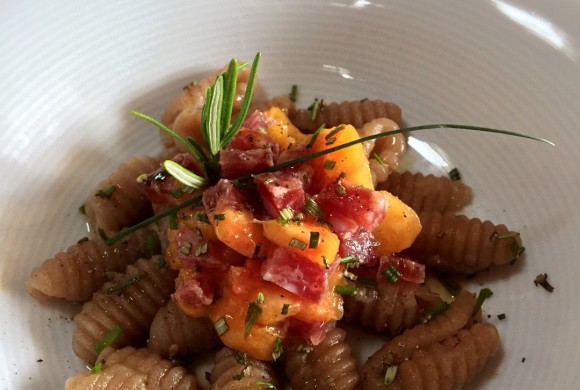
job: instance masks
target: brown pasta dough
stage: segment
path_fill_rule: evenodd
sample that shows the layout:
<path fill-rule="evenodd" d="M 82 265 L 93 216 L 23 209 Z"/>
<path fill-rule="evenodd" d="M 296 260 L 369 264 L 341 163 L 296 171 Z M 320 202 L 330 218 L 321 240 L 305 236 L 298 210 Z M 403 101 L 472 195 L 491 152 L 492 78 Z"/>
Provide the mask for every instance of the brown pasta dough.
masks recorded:
<path fill-rule="evenodd" d="M 210 378 L 211 390 L 264 390 L 270 388 L 266 383 L 271 384 L 274 388 L 279 389 L 279 384 L 273 367 L 270 363 L 249 358 L 242 354 L 237 354 L 229 348 L 222 348 L 216 355 L 215 364 L 211 372 Z"/>
<path fill-rule="evenodd" d="M 295 115 L 290 116 L 290 119 L 296 127 L 309 132 L 313 132 L 323 124 L 327 127 L 333 127 L 342 124 L 350 124 L 356 128 L 360 128 L 366 123 L 378 118 L 389 118 L 401 126 L 402 120 L 400 107 L 394 103 L 377 100 L 370 100 L 367 99 L 359 101 L 347 101 L 340 103 L 324 103 L 320 105 L 316 116 L 314 120 L 312 118 L 312 112 L 307 109 L 301 109 L 296 111 Z"/>
<path fill-rule="evenodd" d="M 148 260 L 140 259 L 134 264 L 128 266 L 126 272 L 117 276 L 114 281 L 104 284 L 100 291 L 95 293 L 92 299 L 83 305 L 82 311 L 74 317 L 76 327 L 73 336 L 73 350 L 77 356 L 89 363 L 94 363 L 97 356 L 95 347 L 109 331 L 118 326 L 122 329 L 122 333 L 111 346 L 117 348 L 145 341 L 151 323 L 158 309 L 170 299 L 170 295 L 174 290 L 175 272 L 161 265 L 159 256 Z"/>
<path fill-rule="evenodd" d="M 352 355 L 350 346 L 345 342 L 346 332 L 339 328 L 329 331 L 321 343 L 307 351 L 295 346 L 287 349 L 285 357 L 285 372 L 292 388 L 305 390 L 324 389 L 345 390 L 358 388 L 360 378 L 356 366 L 355 360 Z"/>
<path fill-rule="evenodd" d="M 205 78 L 200 81 L 191 83 L 184 87 L 181 95 L 174 99 L 166 109 L 162 118 L 162 122 L 176 132 L 186 138 L 190 136 L 197 140 L 198 142 L 202 142 L 201 133 L 201 111 L 205 101 L 207 89 L 221 73 L 225 72 L 225 67 Z M 249 76 L 249 67 L 239 70 L 233 114 L 239 112 Z M 161 131 L 161 140 L 166 147 L 177 146 L 181 151 L 185 151 L 182 145 L 176 142 L 174 138 Z M 260 88 L 256 79 L 254 87 L 256 89 Z"/>
<path fill-rule="evenodd" d="M 52 297 L 75 301 L 84 302 L 91 298 L 92 294 L 107 280 L 107 272 L 121 272 L 129 265 L 141 257 L 149 257 L 157 252 L 158 233 L 152 229 L 142 229 L 135 232 L 111 246 L 107 246 L 101 239 L 83 239 L 63 252 L 57 254 L 52 258 L 45 260 L 41 266 L 34 269 L 26 281 L 27 288 L 30 295 L 39 300 L 44 300 Z"/>
<path fill-rule="evenodd" d="M 90 390 L 94 389 L 107 390 L 196 390 L 196 379 L 194 375 L 188 374 L 183 367 L 175 366 L 169 361 L 163 359 L 158 355 L 145 349 L 136 349 L 132 347 L 125 347 L 107 356 L 99 373 L 93 374 L 86 372 L 80 373 L 68 379 L 65 385 L 65 390 Z"/>
<path fill-rule="evenodd" d="M 449 390 L 461 388 L 485 367 L 489 360 L 500 350 L 500 339 L 496 328 L 490 324 L 475 324 L 471 328 L 460 330 L 458 334 L 442 342 L 414 352 L 410 359 L 400 363 L 394 382 L 387 387 L 392 390 L 407 389 L 434 389 Z M 375 388 L 385 389 L 384 385 Z"/>
<path fill-rule="evenodd" d="M 221 341 L 211 321 L 205 317 L 191 317 L 185 314 L 172 299 L 164 306 L 159 309 L 152 322 L 149 333 L 148 348 L 164 357 L 185 357 L 189 355 L 212 349 L 221 345 Z"/>
<path fill-rule="evenodd" d="M 421 212 L 419 216 L 423 228 L 414 243 L 406 252 L 412 256 L 419 262 L 426 264 L 431 270 L 452 273 L 470 274 L 487 269 L 492 266 L 503 265 L 511 262 L 519 257 L 523 250 L 521 239 L 518 233 L 511 231 L 504 225 L 495 225 L 489 221 L 482 221 L 477 218 L 470 219 L 466 216 L 447 213 L 443 214 L 436 212 Z"/>
<path fill-rule="evenodd" d="M 380 184 L 377 189 L 386 190 L 396 196 L 417 212 L 428 211 L 437 211 L 442 213 L 449 212 L 456 212 L 471 202 L 472 196 L 472 192 L 470 188 L 461 181 L 453 181 L 446 177 L 440 177 L 432 175 L 424 175 L 420 173 L 407 172 L 402 173 L 392 172 L 388 177 L 385 183 Z"/>
<path fill-rule="evenodd" d="M 95 188 L 85 203 L 86 218 L 89 224 L 91 237 L 96 238 L 104 236 L 108 237 L 117 233 L 124 227 L 131 226 L 152 214 L 151 205 L 141 185 L 136 180 L 141 174 L 151 172 L 157 169 L 162 161 L 159 157 L 140 156 L 130 158 L 119 166 L 117 170 Z"/>
<path fill-rule="evenodd" d="M 467 324 L 470 318 L 475 304 L 475 300 L 472 294 L 466 291 L 462 291 L 443 313 L 436 316 L 426 323 L 419 324 L 388 341 L 377 351 L 371 356 L 363 366 L 361 372 L 361 380 L 365 389 L 374 389 L 384 385 L 384 365 L 396 364 L 410 358 L 415 351 L 441 341 L 454 335 Z"/>
<path fill-rule="evenodd" d="M 400 280 L 396 283 L 380 282 L 376 288 L 363 286 L 357 289 L 357 294 L 349 296 L 344 296 L 344 320 L 348 322 L 355 322 L 366 327 L 372 327 L 378 332 L 382 332 L 395 336 L 404 330 L 412 327 L 421 321 L 421 315 L 424 309 L 431 307 L 443 301 L 436 295 L 430 292 L 425 286 Z"/>

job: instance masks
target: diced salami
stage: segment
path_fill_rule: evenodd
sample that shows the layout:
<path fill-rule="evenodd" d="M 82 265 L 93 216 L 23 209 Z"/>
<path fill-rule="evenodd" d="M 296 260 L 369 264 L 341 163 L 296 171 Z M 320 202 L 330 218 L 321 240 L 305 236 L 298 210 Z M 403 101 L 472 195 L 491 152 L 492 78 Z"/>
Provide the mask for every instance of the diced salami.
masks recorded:
<path fill-rule="evenodd" d="M 289 207 L 294 211 L 299 211 L 304 207 L 306 190 L 308 188 L 312 174 L 312 168 L 304 165 L 299 167 L 286 169 L 281 171 L 256 175 L 254 179 L 257 185 L 257 190 L 260 195 L 264 207 L 271 218 L 276 218 L 282 209 Z"/>
<path fill-rule="evenodd" d="M 372 233 L 361 227 L 353 233 L 349 232 L 338 234 L 341 241 L 339 249 L 339 256 L 343 257 L 350 256 L 356 256 L 362 265 L 375 265 L 377 260 L 376 251 L 380 244 L 374 237 Z"/>

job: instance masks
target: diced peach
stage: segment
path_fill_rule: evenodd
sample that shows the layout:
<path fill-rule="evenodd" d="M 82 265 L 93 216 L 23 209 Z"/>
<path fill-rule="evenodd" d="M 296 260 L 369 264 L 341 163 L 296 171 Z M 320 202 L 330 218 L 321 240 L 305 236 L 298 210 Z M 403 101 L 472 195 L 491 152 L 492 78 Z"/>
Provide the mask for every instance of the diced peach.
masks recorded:
<path fill-rule="evenodd" d="M 291 145 L 303 142 L 307 139 L 307 135 L 302 133 L 301 131 L 292 124 L 284 112 L 279 107 L 273 107 L 263 113 L 264 115 L 275 120 L 277 122 L 269 126 L 267 130 L 269 136 L 277 142 L 280 146 L 282 151 L 287 150 Z"/>
<path fill-rule="evenodd" d="M 295 252 L 315 263 L 326 266 L 330 265 L 335 259 L 339 249 L 340 241 L 337 235 L 330 230 L 327 226 L 314 222 L 305 221 L 299 222 L 290 222 L 283 225 L 275 220 L 270 220 L 263 223 L 263 233 L 266 238 L 273 243 Z M 310 246 L 310 239 L 313 232 L 319 235 L 317 246 L 312 248 Z"/>
<path fill-rule="evenodd" d="M 379 256 L 399 252 L 411 246 L 422 228 L 419 218 L 413 209 L 408 206 L 398 198 L 386 191 L 380 191 L 381 194 L 386 197 L 389 205 L 387 212 L 384 218 L 377 228 L 373 232 L 374 238 L 381 243 L 377 253 Z"/>
<path fill-rule="evenodd" d="M 367 188 L 374 189 L 368 159 L 365 154 L 362 144 L 356 144 L 340 150 L 312 159 L 308 162 L 315 172 L 312 180 L 311 193 L 318 193 L 326 184 L 335 180 L 343 173 L 347 176 L 344 177 L 350 182 Z M 322 130 L 315 141 L 310 150 L 311 153 L 323 151 L 336 146 L 357 140 L 360 138 L 355 128 L 350 125 L 342 125 L 335 128 Z M 340 131 L 332 132 L 336 129 L 341 127 Z"/>

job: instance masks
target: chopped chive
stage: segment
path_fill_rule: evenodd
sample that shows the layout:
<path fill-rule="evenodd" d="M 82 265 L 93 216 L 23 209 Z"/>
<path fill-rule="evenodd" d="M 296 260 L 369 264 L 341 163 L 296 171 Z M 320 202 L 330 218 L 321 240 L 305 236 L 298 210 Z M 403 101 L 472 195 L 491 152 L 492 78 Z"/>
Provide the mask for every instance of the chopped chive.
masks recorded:
<path fill-rule="evenodd" d="M 184 193 L 182 189 L 180 188 L 175 188 L 170 191 L 170 193 L 173 197 L 177 199 L 181 197 Z"/>
<path fill-rule="evenodd" d="M 177 212 L 175 212 L 169 215 L 169 227 L 171 230 L 175 230 L 178 229 L 178 223 L 177 216 Z"/>
<path fill-rule="evenodd" d="M 254 302 L 250 302 L 247 311 L 245 320 L 244 335 L 247 338 L 257 320 L 262 313 L 262 308 Z"/>
<path fill-rule="evenodd" d="M 103 367 L 103 362 L 102 360 L 98 362 L 90 369 L 90 374 L 97 374 L 101 372 Z"/>
<path fill-rule="evenodd" d="M 146 253 L 147 257 L 150 258 L 154 255 L 161 252 L 161 243 L 158 235 L 156 234 L 150 234 L 146 236 L 146 243 L 145 241 Z"/>
<path fill-rule="evenodd" d="M 254 250 L 252 257 L 252 259 L 256 259 L 258 257 L 262 244 L 263 243 L 257 243 Z"/>
<path fill-rule="evenodd" d="M 455 181 L 461 180 L 461 176 L 459 170 L 456 168 L 454 168 L 450 171 L 448 172 L 450 180 Z"/>
<path fill-rule="evenodd" d="M 101 189 L 96 192 L 95 195 L 95 196 L 105 198 L 111 197 L 113 194 L 117 189 L 118 188 L 117 185 L 113 185 L 105 189 Z"/>
<path fill-rule="evenodd" d="M 262 380 L 257 380 L 253 383 L 256 385 L 262 386 L 266 387 L 266 390 L 276 390 L 276 389 L 275 385 L 270 382 Z"/>
<path fill-rule="evenodd" d="M 433 318 L 434 317 L 444 312 L 449 306 L 448 302 L 443 301 L 424 313 L 422 317 L 423 317 L 423 321 L 426 322 Z"/>
<path fill-rule="evenodd" d="M 316 248 L 318 247 L 319 241 L 320 233 L 315 231 L 311 231 L 313 232 L 310 232 L 310 238 L 308 247 L 311 248 Z"/>
<path fill-rule="evenodd" d="M 324 165 L 324 169 L 330 170 L 334 168 L 336 164 L 336 162 L 332 160 L 325 160 Z"/>
<path fill-rule="evenodd" d="M 341 196 L 345 196 L 346 194 L 346 189 L 342 184 L 340 181 L 338 181 L 335 187 L 335 191 L 337 195 Z"/>
<path fill-rule="evenodd" d="M 358 291 L 356 287 L 355 286 L 345 285 L 338 285 L 334 287 L 334 292 L 341 295 L 356 295 Z"/>
<path fill-rule="evenodd" d="M 317 220 L 321 219 L 322 217 L 322 211 L 320 207 L 313 198 L 307 198 L 305 202 L 304 210 L 313 217 Z"/>
<path fill-rule="evenodd" d="M 394 365 L 387 367 L 385 372 L 384 381 L 384 385 L 387 386 L 393 383 L 396 377 L 398 370 L 398 366 Z"/>
<path fill-rule="evenodd" d="M 262 292 L 258 292 L 257 299 L 257 303 L 259 304 L 263 304 L 265 299 L 265 297 L 263 293 Z"/>
<path fill-rule="evenodd" d="M 197 257 L 207 253 L 209 244 L 206 241 L 205 243 L 199 246 L 195 249 L 194 255 Z"/>
<path fill-rule="evenodd" d="M 249 366 L 245 366 L 241 371 L 241 372 L 233 376 L 233 379 L 237 381 L 239 381 L 243 379 L 246 376 L 250 375 L 251 371 L 251 367 Z"/>
<path fill-rule="evenodd" d="M 289 243 L 288 245 L 294 248 L 296 248 L 303 251 L 304 250 L 306 249 L 307 245 L 306 243 L 298 239 L 294 238 L 292 238 Z"/>
<path fill-rule="evenodd" d="M 272 359 L 274 362 L 276 361 L 282 356 L 283 352 L 283 348 L 281 344 L 282 340 L 280 337 L 277 337 L 274 343 L 274 345 L 272 353 Z"/>
<path fill-rule="evenodd" d="M 190 255 L 192 246 L 191 242 L 185 241 L 179 245 L 178 250 L 182 255 L 186 256 Z"/>
<path fill-rule="evenodd" d="M 156 264 L 159 269 L 162 269 L 168 266 L 168 265 L 164 257 L 159 257 L 157 260 Z"/>
<path fill-rule="evenodd" d="M 306 148 L 310 148 L 313 146 L 321 132 L 325 127 L 325 124 L 322 124 L 312 135 L 307 145 L 306 144 Z"/>
<path fill-rule="evenodd" d="M 194 220 L 209 224 L 210 222 L 208 217 L 206 213 L 204 212 L 196 212 L 193 216 Z"/>
<path fill-rule="evenodd" d="M 111 329 L 103 338 L 100 342 L 95 345 L 94 349 L 97 354 L 107 347 L 113 344 L 119 336 L 123 333 L 123 329 L 119 326 L 117 325 Z"/>
<path fill-rule="evenodd" d="M 287 304 L 287 303 L 283 305 L 281 312 L 282 315 L 287 315 L 288 313 L 288 309 L 289 311 L 290 304 Z"/>
<path fill-rule="evenodd" d="M 546 291 L 550 292 L 550 293 L 554 291 L 554 287 L 547 281 L 548 277 L 547 273 L 542 273 L 544 274 L 540 274 L 535 278 L 534 283 L 536 287 L 539 285 L 543 287 Z"/>
<path fill-rule="evenodd" d="M 333 143 L 336 141 L 336 137 L 335 136 L 338 132 L 342 131 L 345 127 L 344 125 L 341 125 L 336 127 L 332 130 L 325 136 L 326 144 L 327 145 L 335 144 Z"/>
<path fill-rule="evenodd" d="M 506 314 L 504 313 L 502 313 L 498 315 L 497 316 L 499 320 L 503 320 L 506 319 Z"/>
<path fill-rule="evenodd" d="M 322 259 L 325 269 L 329 269 L 330 268 L 329 265 L 329 261 L 327 257 L 326 256 L 322 256 Z"/>
<path fill-rule="evenodd" d="M 284 225 L 288 224 L 293 218 L 294 216 L 293 210 L 289 207 L 287 207 L 279 211 L 279 216 L 276 220 L 279 224 Z"/>
<path fill-rule="evenodd" d="M 310 117 L 312 121 L 315 121 L 322 101 L 317 98 L 315 98 L 313 102 L 307 109 L 307 110 L 311 112 L 311 117 Z"/>
<path fill-rule="evenodd" d="M 215 214 L 214 216 L 214 220 L 225 220 L 225 214 Z"/>
<path fill-rule="evenodd" d="M 391 264 L 389 264 L 387 268 L 382 272 L 382 274 L 390 283 L 394 284 L 399 279 L 401 275 L 399 271 Z"/>
<path fill-rule="evenodd" d="M 345 263 L 346 265 L 353 264 L 360 264 L 360 263 L 359 259 L 355 256 L 351 255 L 350 255 L 340 258 L 339 262 L 344 265 Z"/>
<path fill-rule="evenodd" d="M 296 84 L 294 84 L 291 86 L 291 90 L 289 96 L 289 97 L 292 102 L 296 102 L 297 99 L 298 87 Z"/>
<path fill-rule="evenodd" d="M 476 299 L 476 301 L 471 315 L 474 316 L 477 314 L 485 300 L 493 295 L 493 292 L 488 288 L 484 288 L 482 289 L 481 289 Z"/>
<path fill-rule="evenodd" d="M 86 208 L 85 204 L 82 204 L 78 209 L 81 214 L 86 215 L 86 210 L 85 206 Z"/>
<path fill-rule="evenodd" d="M 138 282 L 140 280 L 145 276 L 145 272 L 141 272 L 139 273 L 131 276 L 121 281 L 117 284 L 108 288 L 107 289 L 107 293 L 110 293 L 109 294 L 121 291 L 127 287 Z"/>
<path fill-rule="evenodd" d="M 244 352 L 238 351 L 234 354 L 234 358 L 238 364 L 242 365 L 246 365 L 247 363 L 247 354 Z"/>
<path fill-rule="evenodd" d="M 226 333 L 229 329 L 224 317 L 221 317 L 214 323 L 214 327 L 216 330 L 218 334 L 218 336 L 221 336 Z"/>
<path fill-rule="evenodd" d="M 99 237 L 104 241 L 108 241 L 109 239 L 105 231 L 100 227 L 98 227 L 97 230 Z"/>
<path fill-rule="evenodd" d="M 372 158 L 376 161 L 382 166 L 386 166 L 385 162 L 382 159 L 376 152 L 373 152 L 372 154 Z"/>

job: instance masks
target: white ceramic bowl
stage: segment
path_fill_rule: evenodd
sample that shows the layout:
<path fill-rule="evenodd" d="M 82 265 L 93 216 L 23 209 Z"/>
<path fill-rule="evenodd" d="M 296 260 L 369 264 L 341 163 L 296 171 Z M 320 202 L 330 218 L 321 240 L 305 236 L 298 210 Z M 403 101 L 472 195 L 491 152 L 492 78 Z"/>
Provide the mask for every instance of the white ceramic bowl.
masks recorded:
<path fill-rule="evenodd" d="M 157 131 L 127 113 L 132 108 L 157 116 L 182 86 L 234 58 L 249 59 L 259 50 L 263 55 L 259 77 L 269 94 L 286 93 L 292 84 L 299 84 L 300 105 L 307 106 L 315 95 L 330 100 L 380 98 L 399 102 L 409 125 L 439 122 L 467 123 L 513 129 L 552 139 L 557 147 L 509 137 L 441 130 L 416 135 L 421 139 L 437 143 L 449 156 L 476 193 L 470 212 L 521 231 L 528 252 L 522 266 L 479 280 L 495 292 L 484 307 L 502 336 L 503 354 L 477 386 L 482 389 L 542 388 L 575 389 L 580 381 L 580 307 L 578 300 L 580 201 L 580 131 L 580 3 L 570 0 L 408 1 L 331 0 L 327 1 L 148 1 L 42 2 L 26 0 L 4 2 L 0 7 L 0 149 L 2 186 L 0 190 L 1 240 L 0 284 L 0 389 L 62 389 L 65 378 L 84 367 L 71 353 L 72 316 L 79 308 L 57 304 L 39 304 L 27 295 L 23 282 L 33 267 L 83 236 L 86 229 L 77 210 L 93 187 L 129 155 L 156 152 L 159 148 Z M 546 272 L 555 287 L 553 294 L 533 285 L 535 275 Z M 506 320 L 497 320 L 498 313 L 506 313 Z"/>

